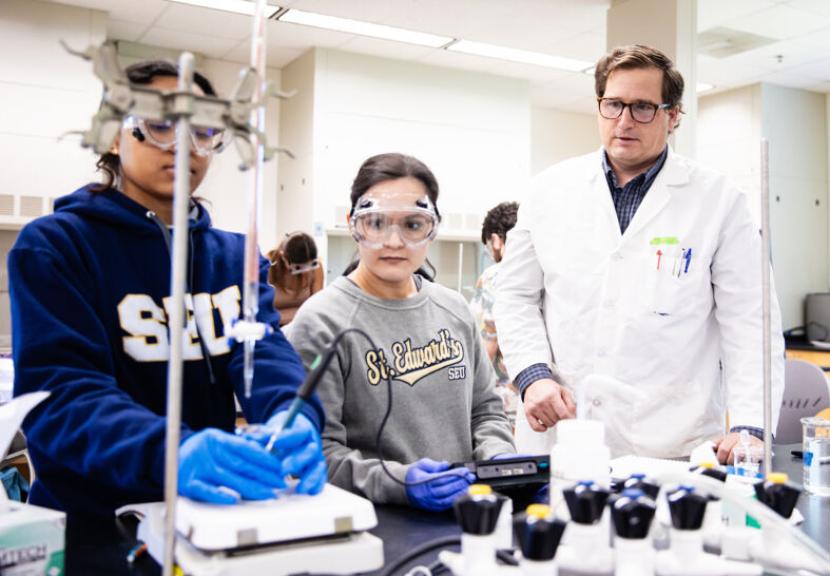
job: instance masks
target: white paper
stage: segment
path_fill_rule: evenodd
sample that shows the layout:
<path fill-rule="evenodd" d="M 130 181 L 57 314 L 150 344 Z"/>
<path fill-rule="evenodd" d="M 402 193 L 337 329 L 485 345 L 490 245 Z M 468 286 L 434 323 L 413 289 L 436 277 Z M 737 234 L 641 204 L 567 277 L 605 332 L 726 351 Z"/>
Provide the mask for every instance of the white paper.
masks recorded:
<path fill-rule="evenodd" d="M 37 405 L 51 394 L 46 391 L 40 391 L 22 395 L 5 404 L 0 405 L 0 452 L 4 457 L 7 452 L 16 433 L 21 426 L 23 421 L 28 413 Z"/>

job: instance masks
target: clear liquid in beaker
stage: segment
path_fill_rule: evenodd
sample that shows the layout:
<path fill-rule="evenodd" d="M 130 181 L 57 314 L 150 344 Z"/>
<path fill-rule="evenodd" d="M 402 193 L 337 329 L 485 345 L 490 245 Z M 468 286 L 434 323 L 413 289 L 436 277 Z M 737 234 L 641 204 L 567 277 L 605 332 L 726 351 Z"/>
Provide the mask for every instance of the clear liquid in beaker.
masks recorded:
<path fill-rule="evenodd" d="M 802 422 L 804 431 L 803 444 L 803 483 L 805 490 L 812 494 L 823 496 L 830 496 L 830 421 L 814 418 L 803 418 Z"/>

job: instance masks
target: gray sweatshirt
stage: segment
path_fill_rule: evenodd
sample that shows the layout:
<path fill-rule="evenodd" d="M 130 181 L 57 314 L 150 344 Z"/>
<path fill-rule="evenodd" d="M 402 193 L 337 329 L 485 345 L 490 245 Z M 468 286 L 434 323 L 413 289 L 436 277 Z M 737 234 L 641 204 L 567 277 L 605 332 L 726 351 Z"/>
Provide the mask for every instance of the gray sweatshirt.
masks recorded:
<path fill-rule="evenodd" d="M 380 467 L 375 441 L 388 401 L 387 371 L 392 374 L 393 408 L 382 437 L 382 451 L 388 467 L 397 479 L 404 480 L 409 464 L 423 457 L 452 462 L 488 459 L 496 455 L 515 452 L 511 429 L 496 391 L 494 375 L 467 304 L 459 294 L 437 284 L 423 281 L 417 294 L 405 300 L 385 300 L 366 294 L 348 278 L 339 277 L 326 289 L 312 296 L 300 309 L 293 322 L 289 338 L 307 366 L 340 331 L 350 326 L 367 331 L 379 348 L 374 350 L 362 335 L 351 333 L 342 340 L 337 354 L 316 390 L 326 411 L 326 425 L 322 435 L 330 482 L 380 503 L 407 503 L 405 488 L 389 478 Z"/>

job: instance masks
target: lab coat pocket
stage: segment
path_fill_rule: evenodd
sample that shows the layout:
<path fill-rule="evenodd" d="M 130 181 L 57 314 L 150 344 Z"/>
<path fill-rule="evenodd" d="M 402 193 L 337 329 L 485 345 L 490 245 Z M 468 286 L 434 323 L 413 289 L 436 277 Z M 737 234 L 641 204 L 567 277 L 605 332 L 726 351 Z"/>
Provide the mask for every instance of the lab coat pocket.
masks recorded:
<path fill-rule="evenodd" d="M 646 286 L 647 302 L 646 313 L 668 319 L 684 315 L 684 311 L 695 309 L 700 304 L 699 299 L 704 292 L 699 289 L 703 271 L 695 265 L 693 249 L 677 246 L 664 248 L 653 253 L 647 266 L 646 275 L 649 279 Z"/>

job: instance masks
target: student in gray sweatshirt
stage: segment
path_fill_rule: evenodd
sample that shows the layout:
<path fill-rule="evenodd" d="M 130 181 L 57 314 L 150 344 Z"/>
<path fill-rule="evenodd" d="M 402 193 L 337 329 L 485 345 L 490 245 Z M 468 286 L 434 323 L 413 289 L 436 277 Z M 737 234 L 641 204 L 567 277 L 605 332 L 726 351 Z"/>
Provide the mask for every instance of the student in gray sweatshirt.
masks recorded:
<path fill-rule="evenodd" d="M 431 510 L 448 509 L 456 497 L 464 493 L 474 477 L 464 468 L 449 469 L 450 462 L 488 459 L 515 452 L 511 430 L 495 387 L 495 378 L 470 311 L 462 295 L 424 279 L 423 267 L 440 219 L 437 207 L 438 185 L 431 171 L 420 160 L 399 154 L 381 154 L 365 161 L 352 185 L 350 231 L 358 243 L 359 263 L 355 269 L 309 299 L 295 316 L 290 339 L 307 366 L 340 331 L 352 327 L 363 329 L 375 342 L 377 349 L 356 333 L 346 335 L 317 389 L 327 414 L 322 442 L 332 483 L 380 503 L 405 503 Z M 388 402 L 387 376 L 392 378 L 393 406 L 380 443 L 387 471 L 382 468 L 375 442 Z"/>

